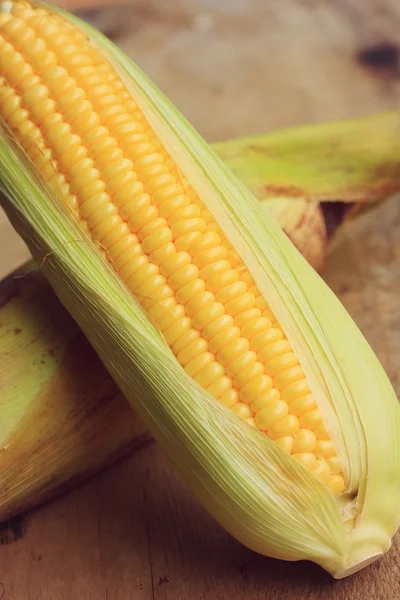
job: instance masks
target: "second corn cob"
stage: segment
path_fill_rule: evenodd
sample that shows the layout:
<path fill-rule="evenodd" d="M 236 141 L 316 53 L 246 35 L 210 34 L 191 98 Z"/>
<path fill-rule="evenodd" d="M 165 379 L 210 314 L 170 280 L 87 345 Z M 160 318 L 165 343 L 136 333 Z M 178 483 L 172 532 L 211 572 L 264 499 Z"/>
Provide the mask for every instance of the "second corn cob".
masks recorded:
<path fill-rule="evenodd" d="M 107 60 L 81 31 L 92 31 L 24 2 L 10 2 L 3 22 L 5 75 L 11 94 L 4 120 L 14 136 L 9 140 L 3 134 L 1 158 L 4 188 L 11 202 L 5 205 L 18 229 L 23 232 L 37 258 L 50 243 L 51 256 L 44 269 L 123 389 L 212 513 L 233 533 L 254 549 L 285 559 L 312 558 L 340 577 L 366 564 L 387 549 L 399 519 L 396 495 L 398 407 L 385 377 L 356 329 L 326 288 L 304 264 L 273 222 L 262 217 L 245 192 L 136 70 L 130 80 L 140 105 L 135 102 Z M 70 233 L 87 242 L 51 199 L 51 193 L 36 173 L 40 173 L 118 273 L 118 279 L 92 249 L 67 248 Z M 127 292 L 132 291 L 171 348 L 180 368 Z M 375 388 L 388 410 L 380 415 L 379 430 L 368 399 Z M 336 334 L 337 323 L 343 323 L 358 349 L 353 355 Z M 394 448 L 390 464 L 383 464 L 377 439 L 384 430 L 387 447 Z M 341 503 L 334 501 L 328 489 L 340 495 L 346 485 L 344 521 L 355 530 L 349 536 L 341 520 Z M 387 494 L 377 513 L 377 481 L 385 482 Z M 14 35 L 26 48 L 37 72 L 10 40 Z M 77 73 L 82 70 L 93 83 L 82 95 Z M 309 497 L 307 525 L 303 520 L 301 508 Z M 234 411 L 237 418 L 210 398 L 210 394 Z M 130 68 L 108 49 L 123 71 Z M 21 154 L 12 139 L 18 140 L 26 153 Z M 350 525 L 355 511 L 360 511 L 356 524 Z M 60 253 L 54 244 L 55 238 L 64 247 Z M 281 489 L 279 507 L 273 500 Z M 286 517 L 285 527 L 279 522 L 278 515 Z M 310 387 L 317 391 L 318 407 Z M 300 455 L 295 461 L 284 453 Z M 361 421 L 366 436 L 359 436 Z M 25 155 L 37 166 L 33 171 Z M 73 79 L 65 67 L 74 68 Z M 187 153 L 176 152 L 182 144 Z M 78 257 L 87 265 L 82 271 Z M 306 365 L 307 379 L 299 358 Z M 100 41 L 104 53 L 109 46 Z"/>

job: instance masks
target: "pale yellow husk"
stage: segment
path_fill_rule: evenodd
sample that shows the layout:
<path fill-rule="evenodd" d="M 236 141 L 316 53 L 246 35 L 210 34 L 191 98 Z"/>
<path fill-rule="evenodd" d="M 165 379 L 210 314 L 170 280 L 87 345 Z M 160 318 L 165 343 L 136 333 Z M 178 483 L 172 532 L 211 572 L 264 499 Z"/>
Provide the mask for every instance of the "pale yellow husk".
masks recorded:
<path fill-rule="evenodd" d="M 298 356 L 342 458 L 348 483 L 347 493 L 336 501 L 328 490 L 261 433 L 255 431 L 214 400 L 185 373 L 133 297 L 92 244 L 70 218 L 7 131 L 1 127 L 0 152 L 1 185 L 8 198 L 4 203 L 9 217 L 30 248 L 64 305 L 78 322 L 110 372 L 155 437 L 172 457 L 179 472 L 211 514 L 233 535 L 250 548 L 267 555 L 288 560 L 311 559 L 337 577 L 345 576 L 387 551 L 400 519 L 400 409 L 390 383 L 372 351 L 337 299 L 297 251 L 276 223 L 152 84 L 119 50 L 92 28 L 73 17 L 66 16 L 85 31 L 117 68 L 154 130 L 243 259 L 285 331 Z"/>

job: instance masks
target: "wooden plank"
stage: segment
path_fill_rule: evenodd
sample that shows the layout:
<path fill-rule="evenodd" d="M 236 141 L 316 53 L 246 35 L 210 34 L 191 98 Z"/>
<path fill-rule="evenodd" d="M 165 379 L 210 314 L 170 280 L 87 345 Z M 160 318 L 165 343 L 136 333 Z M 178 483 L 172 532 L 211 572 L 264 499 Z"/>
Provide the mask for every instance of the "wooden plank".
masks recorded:
<path fill-rule="evenodd" d="M 396 0 L 372 0 L 356 3 L 352 0 L 282 0 L 278 3 L 261 0 L 177 0 L 173 3 L 139 0 L 124 8 L 114 7 L 86 14 L 129 52 L 210 141 L 254 133 L 300 123 L 346 117 L 397 106 L 400 92 L 397 38 L 400 19 L 400 6 Z M 395 600 L 400 598 L 400 537 L 396 537 L 392 551 L 382 560 L 348 580 L 334 582 L 317 567 L 305 563 L 291 564 L 263 558 L 243 548 L 214 523 L 182 485 L 155 443 L 70 494 L 31 513 L 0 531 L 0 600 L 149 600 L 220 600 L 245 598 L 249 600 L 338 600 L 351 599 Z M 324 276 L 336 291 L 367 336 L 400 393 L 399 363 L 400 337 L 400 205 L 394 200 L 342 231 L 331 250 Z M 24 249 L 0 214 L 0 264 L 0 277 L 22 262 Z"/>

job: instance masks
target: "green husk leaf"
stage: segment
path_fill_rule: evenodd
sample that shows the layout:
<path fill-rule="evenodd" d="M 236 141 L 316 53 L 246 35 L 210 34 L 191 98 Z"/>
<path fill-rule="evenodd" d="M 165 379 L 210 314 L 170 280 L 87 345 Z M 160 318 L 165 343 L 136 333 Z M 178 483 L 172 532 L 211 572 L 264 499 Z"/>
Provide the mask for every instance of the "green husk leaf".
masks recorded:
<path fill-rule="evenodd" d="M 298 356 L 344 462 L 349 482 L 348 495 L 336 501 L 327 489 L 263 435 L 244 424 L 188 377 L 134 298 L 81 230 L 76 226 L 3 126 L 0 141 L 0 169 L 3 189 L 7 197 L 5 208 L 12 222 L 24 238 L 64 305 L 77 321 L 119 386 L 161 445 L 166 449 L 183 477 L 213 516 L 232 534 L 249 547 L 267 555 L 288 560 L 312 559 L 337 577 L 349 574 L 388 549 L 392 535 L 398 526 L 400 511 L 400 457 L 399 446 L 400 410 L 389 381 L 358 329 L 329 289 L 295 249 L 274 220 L 265 213 L 256 200 L 136 66 L 99 33 L 72 16 L 66 18 L 77 24 L 113 63 L 154 130 L 240 254 L 283 327 Z M 377 412 L 376 397 L 381 405 Z"/>
<path fill-rule="evenodd" d="M 294 200 L 307 198 L 315 202 L 336 201 L 351 203 L 375 203 L 400 190 L 400 111 L 394 110 L 342 121 L 304 126 L 215 144 L 214 149 L 233 171 L 259 199 L 289 197 Z"/>
<path fill-rule="evenodd" d="M 23 288 L 22 293 L 1 309 L 0 336 L 0 355 L 2 359 L 0 363 L 0 412 L 1 416 L 0 437 L 0 446 L 7 443 L 7 437 L 15 429 L 32 402 L 44 384 L 52 377 L 64 355 L 65 348 L 76 334 L 77 329 L 71 328 L 68 321 L 62 327 L 62 319 L 57 319 L 61 322 L 58 337 L 62 336 L 65 346 L 60 346 L 55 343 L 57 337 L 52 329 L 46 327 L 46 317 L 50 316 L 56 319 L 61 316 L 62 311 L 60 307 L 51 303 L 50 294 L 42 294 L 42 302 L 47 303 L 46 316 L 42 313 L 39 306 L 32 302 L 36 290 L 28 281 Z M 18 361 L 14 357 L 13 352 L 18 344 Z M 50 355 L 47 351 L 50 346 L 55 350 Z"/>
<path fill-rule="evenodd" d="M 101 468 L 114 462 L 150 440 L 148 433 L 104 369 L 85 337 L 58 301 L 38 267 L 32 262 L 0 282 L 0 522 L 5 520 L 78 484 Z"/>

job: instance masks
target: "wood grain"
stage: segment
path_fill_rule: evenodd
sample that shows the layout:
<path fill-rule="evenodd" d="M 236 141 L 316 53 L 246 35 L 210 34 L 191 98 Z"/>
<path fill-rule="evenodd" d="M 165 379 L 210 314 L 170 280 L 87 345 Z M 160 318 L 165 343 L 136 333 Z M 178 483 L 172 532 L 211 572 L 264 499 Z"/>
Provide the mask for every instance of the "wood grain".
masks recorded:
<path fill-rule="evenodd" d="M 400 94 L 397 38 L 400 22 L 400 6 L 396 0 L 331 0 L 267 0 L 177 0 L 170 3 L 139 0 L 123 8 L 113 7 L 85 15 L 111 35 L 148 73 L 210 141 L 259 132 L 288 125 L 350 116 L 397 106 Z M 225 600 L 230 599 L 307 600 L 400 600 L 400 537 L 396 536 L 392 550 L 385 558 L 348 580 L 334 582 L 315 565 L 283 563 L 260 557 L 240 546 L 207 516 L 177 478 L 160 450 L 152 444 L 72 493 L 27 515 L 0 531 L 0 600 Z M 329 284 L 337 292 L 366 335 L 400 393 L 400 303 L 400 204 L 395 199 L 343 230 L 333 245 L 324 274 Z M 23 256 L 20 243 L 7 225 L 0 221 L 0 276 L 18 266 Z"/>

